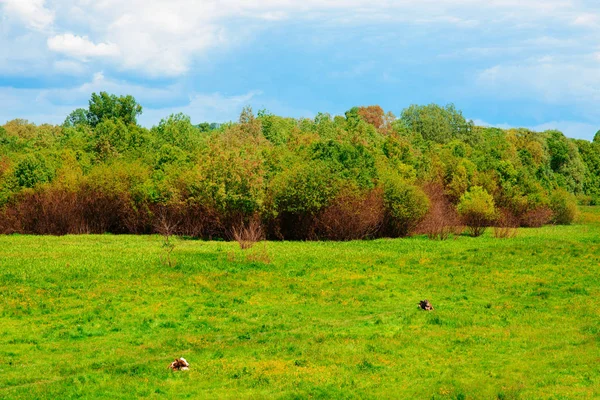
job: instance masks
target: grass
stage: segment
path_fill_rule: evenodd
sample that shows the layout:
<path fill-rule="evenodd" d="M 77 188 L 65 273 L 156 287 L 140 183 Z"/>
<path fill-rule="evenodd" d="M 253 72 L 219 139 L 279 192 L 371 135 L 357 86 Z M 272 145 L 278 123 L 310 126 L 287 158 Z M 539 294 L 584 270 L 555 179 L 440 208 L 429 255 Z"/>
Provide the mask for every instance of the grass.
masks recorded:
<path fill-rule="evenodd" d="M 422 238 L 341 243 L 323 242 L 265 243 L 243 252 L 236 243 L 178 240 L 173 254 L 178 263 L 172 269 L 160 262 L 161 240 L 159 236 L 73 236 L 60 237 L 0 236 L 0 398 L 326 398 L 429 398 L 442 399 L 591 398 L 600 396 L 600 209 L 586 208 L 578 225 L 521 230 L 515 239 L 494 239 L 490 232 L 480 238 L 463 237 L 442 242 Z M 174 373 L 166 369 L 172 360 L 183 356 L 191 363 L 191 371 Z M 418 311 L 417 302 L 427 297 L 436 308 L 434 312 Z"/>

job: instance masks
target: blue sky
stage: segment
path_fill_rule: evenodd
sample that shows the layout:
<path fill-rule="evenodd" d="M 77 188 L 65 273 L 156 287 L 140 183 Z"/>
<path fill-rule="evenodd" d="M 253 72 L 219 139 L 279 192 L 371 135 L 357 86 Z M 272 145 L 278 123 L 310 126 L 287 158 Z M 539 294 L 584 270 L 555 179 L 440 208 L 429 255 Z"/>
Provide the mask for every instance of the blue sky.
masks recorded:
<path fill-rule="evenodd" d="M 118 94 L 132 94 L 145 107 L 140 122 L 150 127 L 173 112 L 185 112 L 194 122 L 235 120 L 245 105 L 292 117 L 313 117 L 318 111 L 339 114 L 353 106 L 377 104 L 397 115 L 409 104 L 453 103 L 476 123 L 505 127 L 522 126 L 540 130 L 556 128 L 573 137 L 591 139 L 600 126 L 600 3 L 589 0 L 355 0 L 343 1 L 321 0 L 245 0 L 0 0 L 0 123 L 17 117 L 37 122 L 60 123 L 73 108 L 85 107 L 91 93 L 103 90 Z"/>

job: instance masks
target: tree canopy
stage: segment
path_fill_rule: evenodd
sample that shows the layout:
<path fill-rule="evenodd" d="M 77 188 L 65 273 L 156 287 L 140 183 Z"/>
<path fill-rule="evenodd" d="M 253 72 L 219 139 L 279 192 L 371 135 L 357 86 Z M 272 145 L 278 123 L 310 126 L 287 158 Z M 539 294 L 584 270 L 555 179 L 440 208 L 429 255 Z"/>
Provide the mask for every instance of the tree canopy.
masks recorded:
<path fill-rule="evenodd" d="M 288 238 L 341 237 L 332 233 L 332 226 L 347 228 L 358 218 L 370 222 L 361 229 L 373 236 L 397 236 L 411 233 L 428 212 L 433 212 L 440 197 L 432 197 L 424 188 L 438 186 L 445 201 L 473 220 L 491 223 L 493 213 L 482 213 L 478 205 L 491 205 L 527 225 L 533 217 L 554 210 L 556 221 L 564 222 L 573 216 L 573 199 L 584 204 L 600 203 L 600 131 L 593 142 L 569 139 L 559 131 L 534 132 L 526 129 L 502 129 L 476 126 L 452 105 L 413 105 L 400 112 L 399 118 L 377 106 L 354 107 L 341 116 L 320 113 L 313 119 L 280 117 L 262 109 L 256 114 L 249 108 L 244 109 L 237 123 L 194 122 L 185 114 L 170 115 L 148 130 L 136 122 L 143 109 L 132 96 L 117 96 L 103 92 L 92 94 L 88 108 L 74 110 L 61 126 L 35 125 L 22 120 L 10 121 L 0 128 L 0 232 L 54 233 L 80 231 L 151 232 L 157 213 L 166 208 L 191 235 L 228 237 L 231 227 L 259 216 L 271 237 Z M 31 219 L 40 212 L 44 217 Z"/>

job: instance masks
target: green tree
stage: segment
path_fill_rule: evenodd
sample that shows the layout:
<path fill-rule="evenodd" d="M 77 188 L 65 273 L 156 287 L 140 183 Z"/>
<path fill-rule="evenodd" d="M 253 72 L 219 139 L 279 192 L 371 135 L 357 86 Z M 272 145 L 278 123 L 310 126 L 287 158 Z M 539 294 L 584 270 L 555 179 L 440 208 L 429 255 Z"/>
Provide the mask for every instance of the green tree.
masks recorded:
<path fill-rule="evenodd" d="M 567 225 L 572 223 L 575 219 L 578 213 L 577 201 L 574 195 L 563 189 L 559 189 L 554 191 L 550 198 L 550 208 L 553 213 L 553 222 L 560 225 Z"/>
<path fill-rule="evenodd" d="M 457 209 L 458 213 L 462 217 L 465 224 L 468 228 L 471 236 L 476 237 L 480 236 L 484 233 L 486 228 L 497 219 L 498 215 L 492 196 L 480 186 L 475 186 L 463 194 L 458 204 Z"/>
<path fill-rule="evenodd" d="M 384 194 L 383 192 L 384 205 L 386 212 L 389 226 L 388 229 L 392 235 L 407 236 L 425 216 L 429 208 L 429 201 L 426 195 L 420 188 L 410 184 L 396 174 L 392 174 L 384 178 L 383 182 Z"/>
<path fill-rule="evenodd" d="M 353 145 L 349 143 L 341 143 L 330 140 L 317 142 L 312 145 L 310 150 L 313 160 L 320 160 L 326 163 L 334 174 L 338 175 L 341 179 L 355 183 L 361 188 L 373 188 L 377 174 L 375 166 L 375 159 L 365 146 L 359 144 Z"/>
<path fill-rule="evenodd" d="M 413 105 L 402 111 L 400 120 L 409 129 L 420 134 L 426 140 L 438 143 L 446 143 L 454 139 L 468 140 L 472 135 L 473 125 L 472 121 L 467 121 L 463 116 L 461 112 L 457 110 L 453 104 L 442 107 L 436 104 L 432 104 L 424 106 Z"/>
<path fill-rule="evenodd" d="M 15 169 L 14 174 L 19 186 L 25 188 L 32 188 L 39 184 L 48 182 L 53 178 L 53 173 L 46 163 L 45 159 L 38 155 L 27 155 L 18 163 Z"/>
<path fill-rule="evenodd" d="M 548 146 L 551 158 L 551 168 L 556 172 L 558 172 L 562 166 L 566 164 L 570 160 L 569 153 L 569 146 L 567 138 L 559 131 L 549 131 L 548 134 L 547 144 Z"/>
<path fill-rule="evenodd" d="M 105 92 L 100 92 L 100 94 L 93 93 L 89 102 L 89 107 L 87 117 L 90 124 L 94 127 L 104 120 L 121 120 L 125 125 L 133 124 L 137 124 L 137 118 L 142 112 L 142 106 L 137 103 L 134 97 L 130 95 L 117 97 L 116 95 L 112 95 Z"/>
<path fill-rule="evenodd" d="M 331 171 L 323 161 L 313 161 L 308 163 L 298 163 L 289 167 L 277 176 L 272 182 L 270 186 L 270 195 L 272 206 L 276 215 L 282 213 L 286 213 L 298 215 L 314 215 L 329 204 L 336 194 L 338 188 L 337 183 L 331 179 Z"/>
<path fill-rule="evenodd" d="M 198 141 L 200 138 L 200 130 L 191 123 L 190 117 L 181 113 L 170 115 L 167 119 L 162 119 L 157 127 L 153 128 L 158 137 L 161 142 L 180 147 L 180 148 L 193 149 L 197 147 Z"/>
<path fill-rule="evenodd" d="M 63 127 L 76 127 L 80 125 L 89 125 L 88 115 L 88 111 L 82 108 L 78 108 L 69 114 L 63 123 Z"/>
<path fill-rule="evenodd" d="M 13 142 L 13 139 L 9 136 L 7 132 L 4 128 L 0 126 L 0 146 L 4 145 L 8 145 Z"/>

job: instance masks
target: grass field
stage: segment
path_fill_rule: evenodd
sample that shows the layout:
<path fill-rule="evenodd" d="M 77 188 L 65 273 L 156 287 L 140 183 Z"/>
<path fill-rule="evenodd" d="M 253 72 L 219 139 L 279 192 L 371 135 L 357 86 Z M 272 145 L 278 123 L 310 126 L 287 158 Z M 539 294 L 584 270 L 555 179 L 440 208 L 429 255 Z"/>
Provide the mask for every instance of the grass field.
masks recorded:
<path fill-rule="evenodd" d="M 235 243 L 178 240 L 174 253 L 178 265 L 171 268 L 161 263 L 161 238 L 157 236 L 74 236 L 60 237 L 0 236 L 0 398 L 355 398 L 479 399 L 546 398 L 600 398 L 600 209 L 586 208 L 579 225 L 522 230 L 515 239 L 496 239 L 488 232 L 483 238 L 462 238 L 441 242 L 421 238 L 341 243 L 265 243 L 243 253 Z M 182 356 L 191 363 L 191 371 L 174 373 L 166 369 L 173 358 Z M 427 297 L 436 308 L 432 313 L 418 310 L 417 302 Z"/>

